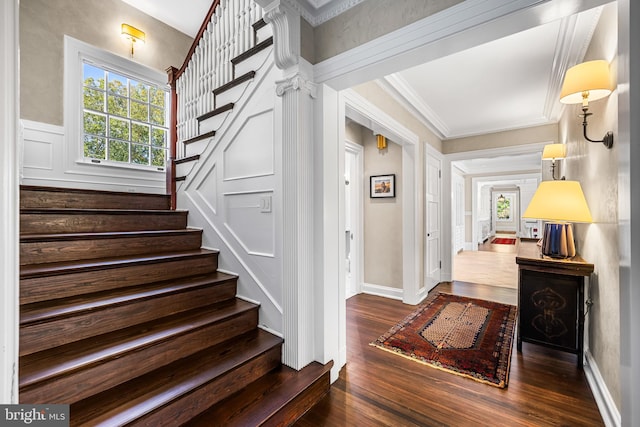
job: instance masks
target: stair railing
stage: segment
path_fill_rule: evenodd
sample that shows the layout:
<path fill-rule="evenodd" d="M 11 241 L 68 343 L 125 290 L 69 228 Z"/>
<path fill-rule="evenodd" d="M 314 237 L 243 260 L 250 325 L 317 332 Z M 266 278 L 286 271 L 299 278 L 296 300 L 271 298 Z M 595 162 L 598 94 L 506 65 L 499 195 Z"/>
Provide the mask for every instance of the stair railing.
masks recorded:
<path fill-rule="evenodd" d="M 199 135 L 197 117 L 214 109 L 214 89 L 232 80 L 233 75 L 231 59 L 255 45 L 255 35 L 252 25 L 262 18 L 262 8 L 252 0 L 214 0 L 187 55 L 184 62 L 180 68 L 171 67 L 167 68 L 168 80 L 171 90 L 169 165 L 167 169 L 167 191 L 172 197 L 172 209 L 176 208 L 175 159 L 184 154 L 184 147 L 178 147 L 178 141 L 183 141 Z"/>

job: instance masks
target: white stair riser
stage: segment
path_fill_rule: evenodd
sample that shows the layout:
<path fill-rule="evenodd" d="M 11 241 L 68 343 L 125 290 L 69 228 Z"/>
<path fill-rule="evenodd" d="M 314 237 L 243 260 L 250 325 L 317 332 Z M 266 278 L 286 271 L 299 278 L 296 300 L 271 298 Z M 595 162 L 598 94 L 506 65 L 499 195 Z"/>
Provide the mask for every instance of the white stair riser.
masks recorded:
<path fill-rule="evenodd" d="M 245 60 L 235 65 L 235 69 L 234 74 L 236 77 L 241 76 L 250 71 L 255 70 L 259 70 L 265 62 L 273 50 L 273 46 L 269 46 L 268 48 L 264 49 L 256 54 Z"/>
<path fill-rule="evenodd" d="M 217 107 L 230 103 L 236 103 L 250 84 L 252 80 L 245 81 L 241 84 L 223 92 L 215 97 L 216 108 Z"/>
<path fill-rule="evenodd" d="M 228 110 L 224 112 L 216 115 L 210 118 L 204 120 L 200 122 L 199 127 L 199 133 L 202 134 L 212 131 L 217 131 L 224 123 L 227 117 L 228 117 L 232 110 Z"/>
<path fill-rule="evenodd" d="M 185 145 L 185 157 L 201 154 L 206 149 L 207 145 L 211 142 L 213 138 L 207 138 Z"/>
<path fill-rule="evenodd" d="M 187 162 L 181 163 L 176 164 L 176 176 L 178 177 L 183 176 L 187 176 L 191 171 L 195 165 L 198 161 L 196 160 L 195 160 Z"/>
<path fill-rule="evenodd" d="M 267 25 L 259 29 L 256 34 L 256 39 L 255 44 L 258 44 L 272 36 L 273 34 L 272 28 L 270 24 L 267 24 Z"/>

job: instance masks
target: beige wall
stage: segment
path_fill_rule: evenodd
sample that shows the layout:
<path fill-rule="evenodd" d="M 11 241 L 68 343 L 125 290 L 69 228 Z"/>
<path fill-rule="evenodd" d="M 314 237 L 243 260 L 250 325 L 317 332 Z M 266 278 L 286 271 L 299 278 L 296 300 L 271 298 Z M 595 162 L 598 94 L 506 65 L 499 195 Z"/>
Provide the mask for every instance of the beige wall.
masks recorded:
<path fill-rule="evenodd" d="M 462 0 L 434 0 L 430 1 L 416 0 L 368 0 L 361 3 L 332 19 L 314 28 L 315 52 L 311 53 L 304 51 L 303 57 L 313 63 L 320 62 L 386 34 L 462 2 Z"/>
<path fill-rule="evenodd" d="M 366 189 L 364 197 L 364 283 L 403 289 L 403 276 L 402 207 L 402 147 L 390 141 L 386 150 L 378 151 L 376 143 L 376 138 L 370 130 L 364 129 L 362 133 L 362 139 L 364 143 L 364 177 Z M 396 198 L 377 198 L 373 199 L 369 197 L 369 176 L 383 174 L 395 174 L 396 186 Z"/>
<path fill-rule="evenodd" d="M 516 145 L 520 145 L 536 143 L 554 143 L 558 141 L 558 124 L 550 124 L 539 126 L 474 136 L 445 140 L 442 144 L 442 153 L 447 154 L 493 148 L 502 148 Z"/>
<path fill-rule="evenodd" d="M 617 407 L 621 409 L 620 372 L 620 335 L 619 278 L 618 223 L 618 171 L 617 167 L 618 155 L 615 141 L 612 149 L 607 149 L 604 145 L 586 142 L 582 136 L 581 119 L 577 117 L 580 112 L 580 105 L 568 105 L 565 109 L 560 124 L 561 141 L 568 144 L 565 173 L 567 179 L 580 181 L 593 218 L 593 224 L 575 224 L 577 249 L 586 260 L 594 264 L 595 270 L 590 279 L 590 296 L 594 302 L 587 319 L 589 323 L 589 348 Z M 617 56 L 617 14 L 615 2 L 605 8 L 584 60 L 605 59 L 610 62 L 612 75 L 616 75 Z M 617 138 L 617 90 L 608 97 L 590 104 L 589 111 L 594 114 L 589 119 L 588 132 L 590 139 L 601 139 L 607 130 L 612 130 Z"/>
<path fill-rule="evenodd" d="M 347 119 L 345 127 L 345 137 L 347 141 L 360 145 L 364 145 L 363 137 L 363 133 L 367 132 L 372 134 L 372 131 L 364 128 L 359 124 L 348 119 Z"/>
<path fill-rule="evenodd" d="M 129 54 L 130 44 L 120 36 L 120 25 L 126 22 L 146 32 L 146 44 L 136 49 L 134 61 L 163 72 L 169 66 L 181 66 L 192 42 L 192 38 L 156 20 L 119 0 L 20 0 L 20 20 L 21 118 L 57 125 L 63 125 L 63 81 L 64 45 L 63 38 L 65 34 L 100 48 L 125 57 Z"/>

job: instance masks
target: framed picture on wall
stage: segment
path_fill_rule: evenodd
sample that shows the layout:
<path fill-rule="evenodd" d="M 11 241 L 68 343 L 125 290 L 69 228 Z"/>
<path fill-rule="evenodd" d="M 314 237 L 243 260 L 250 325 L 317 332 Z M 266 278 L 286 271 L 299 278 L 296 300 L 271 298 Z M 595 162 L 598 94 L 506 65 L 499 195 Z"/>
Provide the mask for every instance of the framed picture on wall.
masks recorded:
<path fill-rule="evenodd" d="M 370 198 L 391 198 L 395 197 L 395 174 L 387 174 L 385 175 L 378 175 L 370 177 Z"/>

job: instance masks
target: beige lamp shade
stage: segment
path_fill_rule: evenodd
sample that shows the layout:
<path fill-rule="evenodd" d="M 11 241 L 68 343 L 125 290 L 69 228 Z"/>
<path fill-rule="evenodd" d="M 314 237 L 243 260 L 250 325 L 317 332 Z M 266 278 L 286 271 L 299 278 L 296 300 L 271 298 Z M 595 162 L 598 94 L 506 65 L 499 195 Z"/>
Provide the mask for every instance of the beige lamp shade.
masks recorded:
<path fill-rule="evenodd" d="M 566 144 L 557 143 L 555 144 L 549 144 L 545 146 L 543 150 L 542 159 L 548 159 L 546 160 L 555 159 L 562 159 L 566 157 Z"/>
<path fill-rule="evenodd" d="M 611 85 L 609 73 L 609 64 L 604 60 L 595 60 L 582 63 L 568 69 L 566 73 L 560 96 L 560 102 L 567 104 L 574 104 L 583 103 L 584 95 L 588 95 L 586 101 L 594 101 L 608 96 L 611 92 Z"/>
<path fill-rule="evenodd" d="M 592 218 L 581 187 L 580 183 L 576 181 L 554 180 L 556 181 L 545 181 L 541 182 L 523 215 L 523 218 L 537 219 L 549 221 L 582 222 L 587 223 L 592 223 Z"/>

